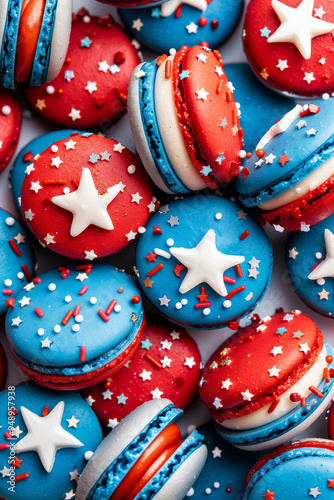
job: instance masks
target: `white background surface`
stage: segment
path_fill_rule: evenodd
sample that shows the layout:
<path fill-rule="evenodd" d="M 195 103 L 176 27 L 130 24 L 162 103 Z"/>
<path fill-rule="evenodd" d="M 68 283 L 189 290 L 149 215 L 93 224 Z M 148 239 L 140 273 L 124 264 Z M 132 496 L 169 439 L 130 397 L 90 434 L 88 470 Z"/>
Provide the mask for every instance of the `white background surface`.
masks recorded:
<path fill-rule="evenodd" d="M 282 307 L 286 311 L 300 309 L 314 320 L 328 341 L 332 342 L 334 321 L 316 313 L 303 304 L 290 288 L 284 258 L 284 245 L 287 234 L 276 233 L 273 229 L 266 226 L 266 231 L 270 236 L 274 250 L 274 265 L 272 281 L 264 298 L 255 312 L 261 317 L 275 313 L 275 308 Z M 204 362 L 224 339 L 232 333 L 227 329 L 209 331 L 191 331 L 192 336 L 196 339 Z M 246 61 L 241 42 L 242 20 L 241 20 L 236 31 L 230 40 L 219 48 L 224 62 L 241 62 Z M 52 125 L 35 116 L 31 120 L 23 119 L 22 131 L 17 152 L 35 137 L 54 129 Z M 125 116 L 109 129 L 106 135 L 119 141 L 134 151 L 134 144 L 132 138 L 127 116 Z M 8 173 L 13 160 L 0 175 L 0 206 L 17 215 L 11 193 L 8 188 Z M 209 415 L 199 400 L 187 412 L 183 420 L 182 428 L 186 429 L 189 424 L 198 425 L 209 419 Z M 8 352 L 9 370 L 8 385 L 12 385 L 26 379 L 16 366 L 10 355 L 5 334 L 3 318 L 0 323 L 0 340 Z M 74 12 L 84 5 L 92 14 L 103 15 L 109 12 L 117 18 L 116 8 L 98 2 L 94 0 L 74 0 Z M 48 250 L 37 249 L 37 260 L 40 272 L 53 267 L 65 261 Z M 131 271 L 134 246 L 133 244 L 116 256 L 112 256 L 103 260 Z M 320 419 L 302 436 L 320 437 L 327 437 L 325 415 L 324 413 Z M 143 50 L 146 60 L 151 60 L 158 56 L 151 52 Z M 246 113 L 245 108 L 241 112 Z"/>

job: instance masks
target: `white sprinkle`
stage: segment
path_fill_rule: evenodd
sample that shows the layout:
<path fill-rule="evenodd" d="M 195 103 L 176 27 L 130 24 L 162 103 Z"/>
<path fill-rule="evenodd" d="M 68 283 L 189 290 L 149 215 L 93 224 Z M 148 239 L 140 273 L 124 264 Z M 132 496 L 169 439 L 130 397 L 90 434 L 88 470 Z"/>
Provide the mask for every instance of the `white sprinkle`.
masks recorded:
<path fill-rule="evenodd" d="M 11 109 L 10 106 L 6 105 L 5 104 L 2 108 L 2 114 L 7 116 L 11 113 Z"/>
<path fill-rule="evenodd" d="M 5 221 L 6 225 L 11 226 L 13 226 L 15 222 L 15 219 L 12 217 L 7 217 Z"/>
<path fill-rule="evenodd" d="M 176 52 L 176 49 L 175 48 L 171 48 L 169 51 L 169 53 L 171 56 L 175 56 Z"/>
<path fill-rule="evenodd" d="M 206 488 L 205 491 L 206 494 L 211 494 L 211 489 L 210 488 Z"/>
<path fill-rule="evenodd" d="M 317 252 L 315 255 L 315 256 L 317 259 L 321 259 L 322 257 L 322 253 L 321 252 Z"/>
<path fill-rule="evenodd" d="M 217 220 L 221 220 L 222 216 L 222 214 L 221 213 L 217 213 L 215 216 L 216 221 Z"/>
<path fill-rule="evenodd" d="M 240 150 L 239 153 L 239 157 L 242 158 L 242 159 L 246 157 L 246 151 L 242 150 Z"/>
<path fill-rule="evenodd" d="M 323 101 L 324 100 L 328 100 L 330 97 L 328 93 L 324 93 L 322 96 Z"/>
<path fill-rule="evenodd" d="M 174 244 L 174 240 L 172 238 L 168 238 L 166 242 L 167 245 L 169 246 L 173 246 Z"/>
<path fill-rule="evenodd" d="M 65 187 L 63 190 L 64 195 L 65 194 L 69 194 L 70 192 L 70 188 L 69 187 Z"/>
<path fill-rule="evenodd" d="M 37 332 L 39 336 L 43 336 L 45 331 L 44 330 L 43 328 L 39 328 Z"/>
<path fill-rule="evenodd" d="M 76 324 L 72 326 L 72 331 L 77 332 L 80 330 L 80 325 Z"/>
<path fill-rule="evenodd" d="M 205 315 L 205 316 L 210 314 L 210 312 L 211 312 L 209 308 L 205 308 L 203 311 L 203 315 Z"/>
<path fill-rule="evenodd" d="M 325 279 L 323 278 L 321 278 L 317 280 L 317 284 L 321 286 L 325 284 Z"/>
<path fill-rule="evenodd" d="M 187 492 L 186 496 L 189 497 L 190 497 L 194 495 L 194 489 L 192 488 Z"/>
<path fill-rule="evenodd" d="M 84 454 L 84 458 L 87 460 L 88 460 L 93 456 L 93 452 L 92 451 L 88 451 Z"/>
<path fill-rule="evenodd" d="M 12 284 L 12 280 L 10 279 L 5 279 L 4 281 L 4 285 L 7 287 L 11 286 Z"/>
<path fill-rule="evenodd" d="M 214 482 L 213 484 L 214 488 L 218 489 L 220 487 L 220 483 L 218 482 Z"/>
<path fill-rule="evenodd" d="M 20 280 L 24 278 L 24 273 L 22 272 L 18 272 L 17 274 L 17 278 Z"/>
<path fill-rule="evenodd" d="M 188 301 L 188 300 L 184 298 L 181 300 L 181 304 L 183 305 L 187 305 Z"/>
<path fill-rule="evenodd" d="M 127 169 L 128 173 L 132 175 L 133 174 L 136 172 L 136 168 L 135 165 L 131 164 L 133 165 L 130 165 Z"/>
<path fill-rule="evenodd" d="M 58 146 L 54 144 L 51 146 L 51 151 L 54 153 L 58 152 Z"/>
<path fill-rule="evenodd" d="M 74 317 L 76 318 L 74 318 L 77 323 L 79 323 L 83 321 L 83 316 L 79 314 Z"/>
<path fill-rule="evenodd" d="M 46 90 L 47 94 L 51 95 L 54 94 L 55 90 L 55 89 L 52 85 L 48 85 L 46 88 Z"/>
<path fill-rule="evenodd" d="M 97 298 L 95 297 L 91 297 L 90 299 L 90 303 L 93 305 L 95 305 L 97 302 Z"/>
<path fill-rule="evenodd" d="M 154 253 L 162 257 L 165 257 L 166 259 L 170 259 L 171 255 L 167 252 L 158 248 L 155 248 L 154 251 Z"/>
<path fill-rule="evenodd" d="M 69 303 L 72 299 L 73 298 L 69 295 L 65 296 L 65 299 L 64 299 L 66 303 Z"/>
<path fill-rule="evenodd" d="M 62 330 L 61 329 L 60 325 L 55 325 L 54 328 L 54 333 L 58 333 Z"/>
<path fill-rule="evenodd" d="M 53 291 L 56 290 L 56 285 L 54 283 L 50 283 L 48 287 L 49 291 Z"/>
<path fill-rule="evenodd" d="M 303 109 L 304 111 L 308 110 L 308 104 L 304 104 L 306 105 L 303 105 Z"/>
<path fill-rule="evenodd" d="M 121 309 L 121 305 L 118 304 L 114 307 L 114 311 L 118 313 L 119 312 L 120 312 L 122 308 Z"/>
<path fill-rule="evenodd" d="M 230 300 L 226 300 L 223 302 L 223 306 L 226 308 L 230 308 L 232 304 Z"/>
<path fill-rule="evenodd" d="M 182 306 L 181 302 L 177 302 L 175 305 L 175 308 L 179 310 L 180 308 L 181 310 Z"/>
<path fill-rule="evenodd" d="M 83 22 L 88 24 L 91 20 L 90 16 L 86 15 L 83 17 Z"/>
<path fill-rule="evenodd" d="M 146 232 L 146 228 L 144 227 L 139 227 L 138 229 L 138 233 L 142 234 Z"/>

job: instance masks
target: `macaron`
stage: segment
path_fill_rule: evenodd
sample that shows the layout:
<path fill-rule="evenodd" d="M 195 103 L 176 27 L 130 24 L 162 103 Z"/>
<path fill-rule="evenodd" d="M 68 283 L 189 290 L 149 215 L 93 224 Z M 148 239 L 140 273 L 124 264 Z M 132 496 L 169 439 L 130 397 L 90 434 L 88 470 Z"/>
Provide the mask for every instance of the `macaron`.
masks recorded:
<path fill-rule="evenodd" d="M 146 169 L 154 182 L 159 188 L 168 193 L 187 193 L 208 187 L 214 189 L 221 183 L 230 182 L 240 171 L 243 132 L 240 127 L 237 108 L 234 100 L 233 89 L 224 72 L 220 54 L 216 51 L 212 51 L 205 45 L 197 47 L 182 47 L 177 53 L 174 49 L 169 56 L 163 55 L 154 61 L 142 63 L 132 73 L 129 84 L 128 107 L 129 118 L 136 148 Z"/>
<path fill-rule="evenodd" d="M 246 452 L 239 450 L 221 437 L 216 431 L 214 423 L 212 421 L 199 427 L 198 431 L 204 438 L 204 443 L 208 449 L 208 457 L 202 472 L 186 496 L 195 500 L 241 500 L 244 486 L 249 471 L 256 461 L 263 457 L 263 452 Z"/>
<path fill-rule="evenodd" d="M 161 3 L 166 0 L 97 0 L 105 4 L 114 5 L 118 7 L 127 7 L 132 8 L 130 7 L 144 6 L 157 5 Z"/>
<path fill-rule="evenodd" d="M 236 101 L 240 105 L 239 112 L 240 124 L 244 132 L 244 142 L 243 146 L 244 150 L 248 152 L 252 151 L 261 138 L 273 124 L 291 109 L 292 104 L 291 99 L 273 92 L 262 85 L 258 78 L 254 74 L 247 63 L 233 63 L 224 65 L 224 70 L 228 79 L 232 84 L 235 89 Z M 259 118 L 254 127 L 254 116 Z"/>
<path fill-rule="evenodd" d="M 40 153 L 59 140 L 67 138 L 76 131 L 72 129 L 67 129 L 65 130 L 58 130 L 47 133 L 37 137 L 30 141 L 20 152 L 17 156 L 9 174 L 9 186 L 12 191 L 13 196 L 16 207 L 19 213 L 21 213 L 21 191 L 27 168 L 32 163 L 35 156 Z"/>
<path fill-rule="evenodd" d="M 288 441 L 304 430 L 316 420 L 326 408 L 334 394 L 334 381 L 331 377 L 333 366 L 333 349 L 323 338 L 322 334 L 313 321 L 298 310 L 291 313 L 278 313 L 272 316 L 268 316 L 241 329 L 221 345 L 209 359 L 204 369 L 199 391 L 200 397 L 209 410 L 214 419 L 220 424 L 219 429 L 221 436 L 239 448 L 252 451 L 272 448 Z"/>
<path fill-rule="evenodd" d="M 6 381 L 7 375 L 7 359 L 5 351 L 2 345 L 0 343 L 0 388 L 1 390 L 4 389 Z"/>
<path fill-rule="evenodd" d="M 334 293 L 334 273 L 331 269 L 331 263 L 334 256 L 334 214 L 326 219 L 311 227 L 309 232 L 295 232 L 290 235 L 286 244 L 286 263 L 291 283 L 293 288 L 299 297 L 310 307 L 320 313 L 334 319 L 334 307 L 331 300 Z"/>
<path fill-rule="evenodd" d="M 2 290 L 2 298 L 0 302 L 0 315 L 4 314 L 7 309 L 15 308 L 16 296 L 27 283 L 33 279 L 35 261 L 33 251 L 30 247 L 27 234 L 19 222 L 10 214 L 4 210 L 0 209 L 0 250 L 1 254 L 0 269 L 0 275 Z"/>
<path fill-rule="evenodd" d="M 0 87 L 0 139 L 1 137 L 0 146 L 0 172 L 3 170 L 10 160 L 16 148 L 21 129 L 21 110 L 15 95 Z"/>
<path fill-rule="evenodd" d="M 243 33 L 243 45 L 251 67 L 262 82 L 276 90 L 292 96 L 296 95 L 305 97 L 320 96 L 324 93 L 333 91 L 334 83 L 334 77 L 332 47 L 332 32 L 334 28 L 334 8 L 330 0 L 288 0 L 284 2 L 277 0 L 251 0 L 246 10 Z"/>
<path fill-rule="evenodd" d="M 149 8 L 120 9 L 119 13 L 123 22 L 132 35 L 145 45 L 156 52 L 167 53 L 172 46 L 176 51 L 184 45 L 197 45 L 204 41 L 214 49 L 226 41 L 233 32 L 241 15 L 243 4 L 243 0 L 238 0 L 232 5 L 225 0 L 217 0 L 210 2 L 203 0 L 177 0 L 169 0 L 158 6 L 154 5 Z"/>
<path fill-rule="evenodd" d="M 311 438 L 294 442 L 269 453 L 256 463 L 249 474 L 242 500 L 255 500 L 263 497 L 267 500 L 272 499 L 282 499 L 293 492 L 295 500 L 302 500 L 311 498 L 316 498 L 320 495 L 324 498 L 329 499 L 333 497 L 334 481 L 334 448 L 333 441 L 323 439 Z"/>
<path fill-rule="evenodd" d="M 26 169 L 26 174 L 21 193 L 21 204 L 23 217 L 31 230 L 41 243 L 56 252 L 73 259 L 85 259 L 89 261 L 117 252 L 134 239 L 145 225 L 150 213 L 155 210 L 149 179 L 137 156 L 117 141 L 96 135 L 86 133 L 82 135 L 71 136 L 54 143 L 34 158 L 33 162 Z"/>
<path fill-rule="evenodd" d="M 139 58 L 136 49 L 122 29 L 109 14 L 100 18 L 90 15 L 86 9 L 81 9 L 73 18 L 71 36 L 67 55 L 63 66 L 58 76 L 48 83 L 37 88 L 25 85 L 24 93 L 34 111 L 53 123 L 64 128 L 77 128 L 81 129 L 94 128 L 104 131 L 109 127 L 112 122 L 126 111 L 127 97 L 127 89 L 131 73 L 139 62 Z"/>
<path fill-rule="evenodd" d="M 76 392 L 61 393 L 40 387 L 29 382 L 16 386 L 10 386 L 7 390 L 0 393 L 0 423 L 2 427 L 0 466 L 0 497 L 6 500 L 46 500 L 73 499 L 76 483 L 88 459 L 102 440 L 101 428 L 95 415 L 88 405 Z"/>
<path fill-rule="evenodd" d="M 15 82 L 23 82 L 27 81 L 32 85 L 39 85 L 56 77 L 60 71 L 66 55 L 71 30 L 72 0 L 2 0 L 0 7 L 0 43 L 1 47 L 0 66 L 0 83 L 7 88 L 15 88 Z"/>
<path fill-rule="evenodd" d="M 144 322 L 144 315 L 141 298 L 134 282 L 126 273 L 115 269 L 109 264 L 97 263 L 93 265 L 88 263 L 80 265 L 71 265 L 45 272 L 26 286 L 17 297 L 15 305 L 8 313 L 6 319 L 6 331 L 13 355 L 20 368 L 34 381 L 49 388 L 68 390 L 86 387 L 105 379 L 125 364 L 131 356 L 139 343 Z"/>
<path fill-rule="evenodd" d="M 95 452 L 80 476 L 76 493 L 76 500 L 109 498 L 110 500 L 125 499 L 133 500 L 153 498 L 157 500 L 167 499 L 180 500 L 185 496 L 200 473 L 204 465 L 207 454 L 207 448 L 202 442 L 202 438 L 195 430 L 183 441 L 178 427 L 174 422 L 183 414 L 182 410 L 176 409 L 168 399 L 157 399 L 144 403 L 122 420 L 112 432 L 108 435 Z"/>
<path fill-rule="evenodd" d="M 332 118 L 334 109 L 334 98 L 319 100 L 305 106 L 297 105 L 280 120 L 269 129 L 256 146 L 251 157 L 244 162 L 242 171 L 237 180 L 236 187 L 239 193 L 239 199 L 247 207 L 258 206 L 261 215 L 279 232 L 286 230 L 299 230 L 307 232 L 310 226 L 326 218 L 334 212 L 333 196 L 334 170 L 332 162 L 334 129 Z"/>
<path fill-rule="evenodd" d="M 262 298 L 269 284 L 272 268 L 272 248 L 268 238 L 260 225 L 236 203 L 219 197 L 197 195 L 174 201 L 162 207 L 150 219 L 146 227 L 146 232 L 139 237 L 136 252 L 136 265 L 138 281 L 145 295 L 161 314 L 178 324 L 195 328 L 217 328 L 235 321 L 252 310 Z"/>
<path fill-rule="evenodd" d="M 91 405 L 101 424 L 113 429 L 124 417 L 141 404 L 152 399 L 166 398 L 171 400 L 175 407 L 185 410 L 197 396 L 197 389 L 201 371 L 201 357 L 195 341 L 179 326 L 176 331 L 173 324 L 150 317 L 144 327 L 141 343 L 131 359 L 125 366 L 112 376 L 102 383 L 84 390 L 82 394 Z"/>

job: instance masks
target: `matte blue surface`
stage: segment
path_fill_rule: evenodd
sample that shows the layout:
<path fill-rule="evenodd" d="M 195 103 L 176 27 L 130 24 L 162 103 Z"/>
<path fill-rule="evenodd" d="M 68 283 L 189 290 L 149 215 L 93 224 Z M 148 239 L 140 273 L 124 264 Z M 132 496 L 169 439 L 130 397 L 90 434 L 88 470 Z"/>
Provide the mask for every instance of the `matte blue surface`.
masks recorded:
<path fill-rule="evenodd" d="M 24 162 L 23 157 L 26 153 L 31 152 L 33 157 L 42 152 L 55 142 L 56 142 L 70 136 L 76 130 L 57 130 L 37 137 L 30 142 L 20 151 L 10 172 L 10 187 L 12 191 L 16 207 L 20 214 L 22 214 L 20 203 L 21 192 L 23 183 L 25 176 L 25 171 L 27 167 L 31 162 Z M 82 134 L 82 131 L 77 133 Z"/>
<path fill-rule="evenodd" d="M 316 280 L 307 279 L 313 267 L 322 261 L 326 256 L 326 249 L 324 235 L 327 228 L 334 234 L 334 215 L 331 216 L 315 225 L 310 227 L 310 231 L 306 232 L 296 231 L 291 233 L 286 244 L 286 262 L 291 283 L 296 292 L 305 303 L 310 307 L 323 314 L 334 318 L 334 304 L 333 300 L 334 292 L 334 277 L 325 277 L 325 284 L 319 285 Z M 331 294 L 325 299 L 320 300 L 319 293 L 324 289 Z M 298 253 L 295 258 L 289 257 L 289 250 L 294 249 Z M 323 255 L 320 259 L 315 258 L 318 251 Z"/>
<path fill-rule="evenodd" d="M 102 439 L 102 432 L 96 416 L 87 403 L 75 392 L 62 392 L 45 389 L 30 382 L 16 387 L 14 397 L 12 392 L 3 391 L 0 395 L 0 423 L 2 430 L 1 444 L 8 442 L 2 434 L 9 430 L 8 413 L 8 408 L 14 405 L 19 412 L 13 423 L 14 428 L 18 427 L 23 431 L 19 439 L 13 438 L 9 443 L 16 443 L 26 435 L 27 429 L 20 411 L 21 405 L 42 417 L 44 407 L 49 406 L 49 414 L 61 400 L 66 404 L 61 422 L 62 428 L 77 438 L 84 446 L 76 448 L 64 448 L 57 451 L 54 464 L 51 472 L 47 473 L 42 465 L 37 452 L 24 452 L 17 455 L 18 459 L 22 460 L 21 468 L 15 468 L 15 476 L 27 472 L 29 477 L 15 483 L 15 492 L 8 491 L 8 477 L 0 477 L 0 496 L 5 499 L 20 500 L 57 500 L 64 499 L 66 493 L 76 489 L 76 482 L 70 479 L 70 472 L 77 470 L 80 474 L 86 464 L 84 454 L 88 451 L 94 452 Z M 4 466 L 10 468 L 8 462 L 10 449 L 2 450 L 0 456 L 0 471 Z M 78 420 L 77 427 L 68 427 L 67 419 L 71 419 L 73 415 Z"/>
<path fill-rule="evenodd" d="M 7 314 L 6 323 L 7 335 L 12 348 L 18 353 L 24 364 L 42 373 L 73 375 L 90 372 L 116 358 L 134 339 L 141 325 L 143 317 L 142 303 L 136 304 L 131 302 L 132 295 L 138 295 L 138 290 L 134 281 L 126 273 L 117 271 L 109 264 L 95 263 L 91 272 L 83 282 L 76 278 L 85 271 L 75 271 L 75 265 L 66 266 L 72 271 L 65 280 L 61 278 L 61 272 L 55 269 L 40 275 L 42 282 L 29 291 L 23 290 L 17 298 L 16 303 L 23 297 L 31 298 L 29 305 L 14 308 Z M 98 314 L 99 309 L 105 311 L 113 298 L 121 308 L 120 312 L 112 311 L 107 323 Z M 82 322 L 77 322 L 72 315 L 66 325 L 62 325 L 62 321 L 68 311 L 74 309 L 77 305 L 81 305 Z M 80 361 L 80 346 L 86 346 L 86 363 Z M 50 348 L 42 348 L 41 342 L 47 338 L 52 341 Z M 38 306 L 45 314 L 41 319 L 33 310 Z M 23 321 L 18 326 L 13 326 L 13 319 L 18 317 Z M 80 296 L 79 292 L 85 284 L 89 289 Z M 138 316 L 137 321 L 131 322 L 132 313 Z M 54 332 L 55 325 L 62 327 L 59 333 Z M 57 287 L 53 292 L 49 290 L 50 283 Z M 98 299 L 94 305 L 90 301 L 92 296 Z M 71 330 L 76 324 L 80 327 L 79 331 Z M 65 296 L 71 296 L 71 301 L 65 302 Z M 125 288 L 122 293 L 118 292 L 119 286 Z M 44 330 L 43 336 L 37 333 L 40 329 Z"/>
<path fill-rule="evenodd" d="M 7 11 L 7 17 L 3 35 L 0 59 L 0 82 L 5 88 L 14 89 L 15 87 L 15 82 L 14 78 L 16 53 L 17 39 L 20 15 L 22 3 L 23 0 L 9 0 Z"/>
<path fill-rule="evenodd" d="M 240 104 L 241 108 L 240 125 L 244 132 L 244 142 L 243 149 L 246 151 L 253 151 L 261 138 L 273 124 L 292 108 L 293 104 L 292 100 L 276 93 L 270 90 L 261 83 L 254 75 L 248 64 L 244 63 L 236 64 L 224 64 L 224 70 L 228 78 L 233 84 L 235 88 L 234 95 L 236 101 Z"/>
<path fill-rule="evenodd" d="M 245 315 L 260 301 L 268 286 L 272 268 L 272 250 L 270 242 L 262 228 L 249 213 L 246 220 L 239 218 L 237 212 L 241 210 L 240 206 L 223 198 L 211 196 L 191 196 L 169 203 L 167 207 L 162 208 L 149 219 L 145 233 L 139 236 L 136 254 L 136 266 L 140 274 L 139 283 L 147 297 L 158 310 L 174 322 L 188 324 L 198 327 L 211 327 L 226 324 L 234 318 Z M 183 295 L 178 291 L 186 272 L 184 269 L 179 279 L 174 272 L 175 266 L 181 263 L 174 257 L 166 258 L 158 255 L 155 262 L 148 263 L 146 256 L 157 248 L 168 252 L 170 247 L 166 242 L 170 238 L 174 241 L 173 247 L 195 248 L 210 228 L 216 232 L 216 246 L 220 252 L 230 255 L 244 255 L 245 261 L 240 265 L 244 276 L 238 277 L 235 267 L 228 269 L 224 275 L 236 279 L 235 284 L 226 283 L 227 292 L 244 284 L 245 289 L 231 298 L 232 305 L 228 309 L 223 306 L 225 298 L 216 293 L 208 284 L 202 283 Z M 202 310 L 194 307 L 199 301 L 197 297 L 200 293 L 200 286 L 204 286 L 208 296 L 210 314 L 204 315 Z M 153 283 L 152 288 L 144 287 L 144 282 L 148 272 L 162 262 L 164 267 L 152 276 Z M 260 261 L 257 278 L 248 277 L 249 261 L 254 257 Z M 163 298 L 165 294 L 170 301 L 168 305 L 160 305 L 159 298 Z M 163 234 L 152 234 L 153 226 L 160 226 Z M 168 221 L 171 216 L 178 217 L 178 223 L 172 226 Z M 188 302 L 179 309 L 174 306 L 184 299 Z M 238 238 L 247 230 L 251 232 L 243 241 Z M 216 219 L 216 213 L 222 214 L 221 220 Z M 250 293 L 254 294 L 249 298 Z"/>
<path fill-rule="evenodd" d="M 334 124 L 333 120 L 334 108 L 334 99 L 332 98 L 326 101 L 322 100 L 315 101 L 316 105 L 320 106 L 320 110 L 317 114 L 301 117 L 294 121 L 286 131 L 277 135 L 264 146 L 265 156 L 272 154 L 276 156 L 272 164 L 263 164 L 260 168 L 255 168 L 255 163 L 259 160 L 254 151 L 252 157 L 243 162 L 243 168 L 247 167 L 250 172 L 246 179 L 240 174 L 237 180 L 236 187 L 240 194 L 241 201 L 247 206 L 254 206 L 271 199 L 294 186 L 314 171 L 328 159 L 334 155 Z M 290 161 L 283 166 L 279 163 L 279 157 L 287 154 Z M 299 129 L 296 125 L 301 120 L 305 120 L 307 125 Z M 307 136 L 306 132 L 312 128 L 317 131 L 315 135 Z"/>
<path fill-rule="evenodd" d="M 175 13 L 168 17 L 160 17 L 160 7 L 153 6 L 145 9 L 139 8 L 129 9 L 123 8 L 119 10 L 122 19 L 125 25 L 140 42 L 158 52 L 167 53 L 171 47 L 177 50 L 183 45 L 192 46 L 197 45 L 203 41 L 207 42 L 212 49 L 216 48 L 228 38 L 232 33 L 241 15 L 243 4 L 243 0 L 236 0 L 231 3 L 227 0 L 212 0 L 208 5 L 205 12 L 183 3 L 180 17 L 175 17 Z M 132 28 L 133 21 L 140 18 L 144 26 L 138 31 Z M 198 26 L 197 33 L 188 33 L 187 27 L 192 22 Z M 206 26 L 199 26 L 198 21 L 200 17 L 204 17 L 208 20 Z M 218 25 L 216 29 L 212 29 L 211 24 L 212 19 L 218 21 Z"/>
<path fill-rule="evenodd" d="M 34 268 L 34 256 L 25 229 L 14 219 L 12 215 L 0 208 L 0 252 L 1 256 L 0 265 L 0 291 L 1 295 L 0 306 L 0 316 L 6 312 L 6 304 L 5 299 L 9 299 L 16 296 L 28 282 L 28 280 L 22 271 L 22 265 L 26 265 L 33 276 Z M 9 244 L 9 240 L 13 240 L 16 246 L 22 254 L 20 257 L 12 250 Z M 2 289 L 8 289 L 14 292 L 9 295 L 4 295 Z M 9 225 L 5 222 L 8 218 L 14 222 L 14 225 Z M 8 285 L 4 283 L 8 278 L 12 283 Z M 23 239 L 18 235 L 22 235 L 24 239 L 21 243 L 17 243 Z M 18 240 L 14 239 L 18 236 Z"/>

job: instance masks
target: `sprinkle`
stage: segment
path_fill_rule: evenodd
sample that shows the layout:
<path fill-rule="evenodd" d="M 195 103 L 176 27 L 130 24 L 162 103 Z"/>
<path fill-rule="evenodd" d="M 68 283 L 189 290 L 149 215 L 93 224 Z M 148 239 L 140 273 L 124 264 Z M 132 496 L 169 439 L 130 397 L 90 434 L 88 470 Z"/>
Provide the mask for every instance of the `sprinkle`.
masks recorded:
<path fill-rule="evenodd" d="M 149 277 L 153 276 L 155 274 L 163 268 L 165 266 L 161 263 L 160 263 L 150 271 L 147 273 Z"/>
<path fill-rule="evenodd" d="M 48 180 L 44 180 L 43 183 L 45 186 L 52 185 L 62 185 L 67 184 L 67 180 L 65 179 L 46 179 Z"/>
<path fill-rule="evenodd" d="M 334 378 L 334 369 L 330 369 L 329 372 L 330 377 L 333 378 Z"/>
<path fill-rule="evenodd" d="M 25 473 L 23 473 L 17 476 L 16 476 L 13 478 L 15 482 L 19 481 L 23 479 L 25 479 L 29 477 L 29 473 L 27 472 Z"/>
<path fill-rule="evenodd" d="M 47 406 L 45 406 L 42 412 L 42 416 L 44 417 L 48 415 L 49 411 L 49 407 Z"/>
<path fill-rule="evenodd" d="M 275 397 L 270 406 L 268 410 L 268 413 L 272 413 L 276 408 L 278 405 L 280 401 L 280 398 L 279 397 Z"/>
<path fill-rule="evenodd" d="M 160 362 L 158 361 L 154 358 L 148 353 L 146 354 L 145 355 L 145 356 L 147 359 L 149 361 L 155 366 L 158 368 L 163 368 Z"/>
<path fill-rule="evenodd" d="M 141 298 L 137 295 L 133 295 L 131 299 L 131 303 L 138 304 L 141 302 Z"/>
<path fill-rule="evenodd" d="M 32 277 L 28 268 L 25 264 L 21 266 L 21 268 L 24 274 L 28 280 L 29 281 L 33 280 L 32 279 Z"/>
<path fill-rule="evenodd" d="M 240 277 L 244 276 L 243 275 L 240 265 L 239 264 L 235 266 L 236 271 L 238 276 Z"/>
<path fill-rule="evenodd" d="M 296 393 L 291 393 L 290 396 L 290 400 L 293 402 L 297 402 L 301 400 L 301 398 L 300 394 L 299 394 L 295 392 Z"/>
<path fill-rule="evenodd" d="M 159 226 L 153 226 L 153 229 L 152 234 L 159 234 L 159 235 L 163 234 L 161 230 L 161 227 Z"/>
<path fill-rule="evenodd" d="M 306 397 L 302 397 L 301 400 L 301 407 L 305 407 L 306 405 Z"/>
<path fill-rule="evenodd" d="M 37 315 L 41 318 L 44 316 L 44 312 L 38 307 L 37 306 L 34 310 Z"/>
<path fill-rule="evenodd" d="M 236 279 L 225 276 L 223 276 L 223 281 L 229 283 L 234 284 L 236 283 Z"/>
<path fill-rule="evenodd" d="M 86 346 L 81 346 L 80 349 L 80 361 L 83 362 L 86 360 Z"/>
<path fill-rule="evenodd" d="M 223 83 L 224 85 L 224 80 L 222 79 L 221 78 L 218 82 L 216 89 L 216 93 L 219 95 L 222 91 Z"/>
<path fill-rule="evenodd" d="M 81 308 L 81 306 L 80 305 L 76 305 L 74 310 L 73 315 L 75 317 L 79 315 Z"/>
<path fill-rule="evenodd" d="M 108 322 L 110 318 L 109 317 L 102 309 L 99 309 L 98 312 L 99 316 L 106 322 Z"/>
<path fill-rule="evenodd" d="M 171 60 L 167 60 L 165 66 L 165 78 L 168 79 L 171 77 Z"/>
<path fill-rule="evenodd" d="M 66 314 L 64 318 L 61 323 L 63 324 L 61 325 L 66 325 L 73 314 L 73 311 L 71 310 L 69 310 Z"/>
<path fill-rule="evenodd" d="M 4 444 L 0 444 L 0 450 L 7 449 L 9 448 L 9 444 L 5 443 Z"/>
<path fill-rule="evenodd" d="M 226 94 L 226 100 L 227 102 L 231 102 L 232 100 L 232 95 L 233 95 L 231 91 L 227 91 Z"/>
<path fill-rule="evenodd" d="M 165 54 L 162 55 L 156 59 L 156 64 L 157 66 L 161 66 L 165 60 L 166 60 L 168 56 Z"/>
<path fill-rule="evenodd" d="M 41 278 L 36 278 L 38 277 L 32 279 L 33 283 L 39 284 L 43 281 L 42 280 Z"/>
<path fill-rule="evenodd" d="M 9 289 L 3 289 L 3 294 L 6 295 L 11 295 L 13 294 L 13 290 Z"/>
<path fill-rule="evenodd" d="M 71 270 L 67 269 L 65 270 L 61 273 L 61 277 L 62 279 L 66 279 L 70 273 L 70 271 Z"/>
<path fill-rule="evenodd" d="M 154 251 L 154 253 L 162 257 L 165 257 L 166 259 L 170 259 L 171 255 L 167 252 L 158 248 L 155 248 Z"/>
<path fill-rule="evenodd" d="M 80 296 L 84 294 L 88 289 L 88 287 L 89 286 L 85 285 L 80 289 L 79 294 Z"/>
<path fill-rule="evenodd" d="M 323 398 L 324 394 L 319 390 L 313 386 L 311 386 L 310 385 L 309 390 L 318 397 L 321 398 Z"/>
<path fill-rule="evenodd" d="M 332 363 L 333 359 L 332 357 L 333 356 L 327 355 L 325 359 L 327 363 L 330 363 L 328 364 Z"/>
<path fill-rule="evenodd" d="M 77 271 L 84 270 L 86 271 L 88 269 L 92 269 L 92 264 L 87 263 L 87 264 L 80 265 L 75 268 Z"/>
<path fill-rule="evenodd" d="M 22 256 L 22 252 L 20 250 L 16 245 L 13 239 L 10 239 L 9 242 L 9 244 L 11 248 L 17 256 L 21 257 Z"/>
<path fill-rule="evenodd" d="M 330 382 L 330 378 L 329 371 L 328 367 L 325 367 L 323 372 L 324 374 L 324 378 L 326 383 L 329 383 Z"/>
<path fill-rule="evenodd" d="M 12 434 L 11 436 L 10 431 L 9 433 L 8 431 L 4 433 L 4 437 L 5 436 L 7 440 L 11 440 L 12 438 Z"/>
<path fill-rule="evenodd" d="M 211 306 L 211 302 L 199 302 L 201 303 L 196 303 L 195 306 L 196 309 L 209 307 Z"/>
<path fill-rule="evenodd" d="M 242 241 L 249 236 L 250 232 L 251 231 L 247 230 L 245 232 L 240 235 L 239 239 Z"/>
<path fill-rule="evenodd" d="M 244 290 L 245 290 L 245 286 L 241 285 L 243 286 L 240 286 L 232 290 L 227 294 L 225 298 L 227 299 L 225 300 L 228 300 L 236 294 Z"/>
<path fill-rule="evenodd" d="M 117 303 L 117 300 L 115 299 L 113 299 L 110 303 L 105 312 L 106 315 L 109 316 L 113 310 Z"/>

